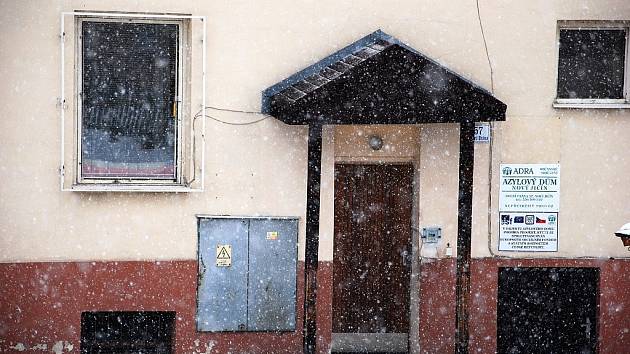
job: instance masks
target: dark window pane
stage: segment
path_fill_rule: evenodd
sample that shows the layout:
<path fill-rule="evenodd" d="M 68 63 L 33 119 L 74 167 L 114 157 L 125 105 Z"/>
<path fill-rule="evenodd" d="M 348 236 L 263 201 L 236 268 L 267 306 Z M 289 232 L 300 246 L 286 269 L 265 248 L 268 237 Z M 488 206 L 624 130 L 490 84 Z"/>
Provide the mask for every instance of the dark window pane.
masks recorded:
<path fill-rule="evenodd" d="M 558 98 L 584 98 L 617 99 L 623 98 L 624 72 L 626 33 L 624 29 L 612 29 L 610 30 L 560 30 L 560 39 L 558 77 Z"/>
<path fill-rule="evenodd" d="M 82 131 L 82 177 L 87 178 L 136 178 L 140 177 L 164 179 L 174 179 L 176 175 L 176 147 L 177 131 L 176 120 L 173 116 L 173 103 L 176 98 L 176 85 L 178 26 L 173 24 L 98 22 L 83 22 L 82 34 L 83 78 Z"/>

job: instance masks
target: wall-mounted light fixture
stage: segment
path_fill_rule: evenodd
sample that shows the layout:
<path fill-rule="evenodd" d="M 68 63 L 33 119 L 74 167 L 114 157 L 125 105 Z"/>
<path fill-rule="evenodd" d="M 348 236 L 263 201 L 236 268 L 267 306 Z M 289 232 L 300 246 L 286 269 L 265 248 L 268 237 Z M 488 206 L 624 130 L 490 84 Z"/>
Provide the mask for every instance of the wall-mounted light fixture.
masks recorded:
<path fill-rule="evenodd" d="M 371 135 L 368 139 L 368 143 L 370 147 L 371 148 L 375 151 L 376 151 L 380 150 L 383 146 L 383 138 L 378 135 Z"/>
<path fill-rule="evenodd" d="M 628 223 L 624 225 L 614 234 L 618 237 L 620 237 L 625 247 L 628 247 L 629 252 L 630 250 L 630 223 Z"/>

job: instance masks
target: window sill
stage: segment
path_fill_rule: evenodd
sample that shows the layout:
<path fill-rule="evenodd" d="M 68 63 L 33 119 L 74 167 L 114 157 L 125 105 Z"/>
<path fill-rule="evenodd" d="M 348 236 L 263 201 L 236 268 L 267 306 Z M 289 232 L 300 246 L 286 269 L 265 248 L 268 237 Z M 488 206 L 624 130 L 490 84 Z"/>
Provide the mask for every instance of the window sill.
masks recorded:
<path fill-rule="evenodd" d="M 555 108 L 583 109 L 630 109 L 630 102 L 562 102 L 554 101 L 553 106 Z"/>
<path fill-rule="evenodd" d="M 70 189 L 66 189 L 66 191 L 83 192 L 129 192 L 152 193 L 182 193 L 201 192 L 201 189 L 197 189 L 182 185 L 159 185 L 117 184 L 116 185 L 110 184 L 74 184 Z"/>

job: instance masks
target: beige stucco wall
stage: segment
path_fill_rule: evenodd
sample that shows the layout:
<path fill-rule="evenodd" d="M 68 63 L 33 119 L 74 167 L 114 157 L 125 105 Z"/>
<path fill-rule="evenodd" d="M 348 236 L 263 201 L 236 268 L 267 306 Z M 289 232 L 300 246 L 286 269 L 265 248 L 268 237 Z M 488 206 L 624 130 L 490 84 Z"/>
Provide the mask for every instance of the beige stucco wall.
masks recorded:
<path fill-rule="evenodd" d="M 306 128 L 287 126 L 272 119 L 246 127 L 227 126 L 208 120 L 205 193 L 83 193 L 59 191 L 59 113 L 56 102 L 59 95 L 60 61 L 58 36 L 61 11 L 92 10 L 183 13 L 207 16 L 207 103 L 212 106 L 259 111 L 262 90 L 365 35 L 379 28 L 486 88 L 490 88 L 490 74 L 474 1 L 326 1 L 211 1 L 109 1 L 105 3 L 82 1 L 0 1 L 0 98 L 0 262 L 55 260 L 145 259 L 196 259 L 195 214 L 275 215 L 300 216 L 300 239 L 303 246 L 306 185 Z M 630 20 L 630 2 L 623 0 L 589 1 L 542 0 L 525 2 L 480 0 L 480 10 L 493 66 L 495 95 L 508 105 L 507 121 L 496 124 L 492 155 L 492 180 L 491 249 L 496 253 L 498 218 L 498 166 L 502 163 L 561 163 L 560 249 L 556 254 L 499 253 L 504 256 L 593 257 L 628 257 L 628 252 L 611 233 L 630 219 L 630 188 L 626 180 L 630 173 L 630 110 L 555 110 L 551 104 L 555 95 L 557 52 L 557 20 Z M 413 160 L 419 172 L 419 199 L 417 211 L 419 226 L 440 224 L 445 228 L 443 242 L 425 256 L 442 256 L 447 241 L 454 245 L 456 231 L 458 127 L 433 125 L 383 131 L 395 150 L 387 150 L 393 157 Z M 355 128 L 325 129 L 322 195 L 321 258 L 332 258 L 332 172 L 335 160 L 360 158 L 366 150 Z M 489 144 L 476 144 L 473 235 L 473 256 L 489 256 L 488 241 Z M 218 112 L 221 119 L 247 121 L 252 116 Z M 405 151 L 404 156 L 391 153 Z"/>

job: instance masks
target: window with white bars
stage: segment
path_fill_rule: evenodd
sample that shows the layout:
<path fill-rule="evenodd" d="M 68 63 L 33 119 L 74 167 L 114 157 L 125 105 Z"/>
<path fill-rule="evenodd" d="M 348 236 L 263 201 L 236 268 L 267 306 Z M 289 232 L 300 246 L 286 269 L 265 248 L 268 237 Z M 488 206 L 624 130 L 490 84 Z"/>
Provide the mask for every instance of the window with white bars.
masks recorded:
<path fill-rule="evenodd" d="M 85 18 L 80 20 L 80 85 L 80 180 L 121 180 L 150 179 L 176 182 L 178 178 L 178 140 L 180 133 L 178 112 L 179 90 L 178 80 L 180 23 L 173 21 L 126 21 Z"/>
<path fill-rule="evenodd" d="M 61 13 L 60 50 L 60 134 L 60 183 L 62 191 L 185 192 L 202 191 L 204 187 L 205 120 L 200 118 L 205 115 L 206 48 L 206 17 L 186 14 L 154 14 L 75 11 Z"/>

